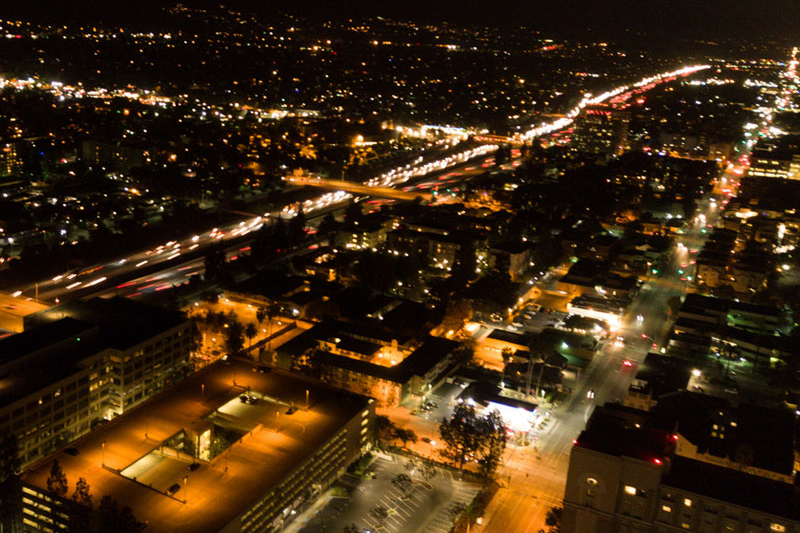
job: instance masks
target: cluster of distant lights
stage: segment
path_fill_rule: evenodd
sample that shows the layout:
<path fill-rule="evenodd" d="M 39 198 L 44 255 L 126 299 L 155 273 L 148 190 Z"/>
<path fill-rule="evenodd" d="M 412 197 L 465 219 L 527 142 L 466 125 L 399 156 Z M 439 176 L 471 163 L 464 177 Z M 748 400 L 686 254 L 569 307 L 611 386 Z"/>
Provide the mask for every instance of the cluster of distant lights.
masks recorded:
<path fill-rule="evenodd" d="M 35 88 L 48 91 L 62 101 L 68 98 L 80 99 L 84 98 L 99 99 L 124 98 L 130 100 L 134 100 L 146 105 L 156 105 L 163 107 L 172 104 L 172 99 L 162 96 L 158 96 L 147 90 L 143 90 L 139 92 L 123 89 L 111 90 L 104 88 L 87 89 L 81 86 L 68 85 L 58 81 L 46 82 L 32 78 L 18 79 L 9 79 L 0 77 L 0 88 L 13 87 L 18 90 Z"/>
<path fill-rule="evenodd" d="M 631 86 L 621 86 L 596 96 L 587 93 L 580 102 L 562 118 L 560 118 L 552 122 L 543 124 L 530 130 L 523 135 L 523 138 L 527 140 L 543 136 L 564 128 L 572 123 L 575 119 L 585 107 L 602 103 L 614 97 L 624 93 L 632 88 L 640 88 L 650 84 L 659 83 L 665 80 L 689 75 L 702 70 L 710 68 L 710 65 L 696 65 L 684 67 L 674 71 L 663 73 L 648 77 L 642 79 Z"/>

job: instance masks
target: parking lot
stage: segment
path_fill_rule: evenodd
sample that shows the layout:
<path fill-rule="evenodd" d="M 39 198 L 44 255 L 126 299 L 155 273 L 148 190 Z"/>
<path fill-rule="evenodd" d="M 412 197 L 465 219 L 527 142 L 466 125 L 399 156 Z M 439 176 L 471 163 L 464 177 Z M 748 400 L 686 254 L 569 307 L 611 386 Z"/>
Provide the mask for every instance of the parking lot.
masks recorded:
<path fill-rule="evenodd" d="M 419 465 L 415 465 L 410 458 L 393 455 L 386 455 L 377 458 L 368 468 L 364 477 L 347 474 L 329 496 L 327 504 L 312 515 L 299 517 L 290 530 L 305 533 L 329 532 L 338 533 L 348 524 L 353 523 L 363 529 L 392 533 L 448 533 L 452 526 L 452 515 L 450 510 L 457 503 L 468 504 L 479 490 L 479 485 L 461 480 L 449 470 L 435 468 L 434 474 L 425 479 Z M 405 494 L 391 482 L 399 474 L 407 474 L 413 481 L 412 489 Z M 386 508 L 387 516 L 383 519 L 377 519 L 370 511 L 376 507 Z"/>

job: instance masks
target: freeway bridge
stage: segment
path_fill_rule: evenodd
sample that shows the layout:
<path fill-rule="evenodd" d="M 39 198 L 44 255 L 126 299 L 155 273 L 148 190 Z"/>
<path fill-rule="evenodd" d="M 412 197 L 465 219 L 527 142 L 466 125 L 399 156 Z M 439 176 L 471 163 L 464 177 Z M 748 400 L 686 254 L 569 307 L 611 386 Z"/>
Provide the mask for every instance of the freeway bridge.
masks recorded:
<path fill-rule="evenodd" d="M 400 200 L 414 200 L 418 198 L 430 201 L 433 194 L 419 191 L 403 191 L 389 187 L 369 186 L 354 182 L 342 180 L 334 180 L 315 177 L 303 176 L 287 176 L 284 180 L 296 185 L 309 186 L 335 190 L 341 190 L 361 195 L 389 198 Z"/>

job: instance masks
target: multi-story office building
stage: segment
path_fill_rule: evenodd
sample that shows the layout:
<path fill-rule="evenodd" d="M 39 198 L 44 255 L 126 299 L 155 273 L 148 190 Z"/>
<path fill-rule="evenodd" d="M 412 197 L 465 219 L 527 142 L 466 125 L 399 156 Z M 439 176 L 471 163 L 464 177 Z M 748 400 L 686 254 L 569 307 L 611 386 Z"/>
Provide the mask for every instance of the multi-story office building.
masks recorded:
<path fill-rule="evenodd" d="M 16 147 L 14 143 L 0 143 L 0 177 L 14 174 L 21 169 L 22 163 L 17 153 Z"/>
<path fill-rule="evenodd" d="M 615 109 L 605 104 L 599 104 L 586 107 L 584 111 L 576 120 L 574 136 L 574 142 L 576 149 L 583 153 L 604 157 L 609 157 L 621 154 L 624 150 L 630 119 L 630 113 L 626 110 Z"/>
<path fill-rule="evenodd" d="M 760 148 L 755 148 L 751 155 L 751 165 L 748 171 L 748 176 L 766 178 L 795 179 L 800 179 L 800 154 L 789 150 L 771 150 Z"/>
<path fill-rule="evenodd" d="M 28 465 L 60 446 L 84 434 L 103 420 L 108 420 L 124 412 L 183 377 L 190 353 L 191 324 L 182 314 L 134 303 L 128 300 L 114 299 L 66 304 L 26 317 L 24 332 L 0 340 L 0 434 L 13 433 L 19 441 L 21 463 Z"/>
<path fill-rule="evenodd" d="M 368 398 L 328 388 L 308 380 L 278 371 L 265 372 L 251 363 L 235 359 L 211 364 L 162 394 L 31 467 L 22 475 L 23 522 L 28 531 L 46 532 L 69 531 L 75 524 L 69 503 L 47 492 L 47 479 L 54 460 L 58 460 L 72 488 L 80 476 L 87 480 L 96 502 L 105 494 L 131 508 L 137 520 L 147 523 L 148 533 L 278 532 L 290 523 L 354 462 L 368 445 L 369 429 L 374 417 L 374 402 Z"/>
<path fill-rule="evenodd" d="M 84 141 L 82 147 L 82 155 L 83 159 L 88 165 L 103 168 L 107 170 L 112 170 L 127 171 L 133 168 L 143 166 L 150 161 L 149 152 L 143 149 L 129 146 L 125 146 L 97 141 Z"/>
<path fill-rule="evenodd" d="M 565 533 L 663 533 L 685 531 L 704 533 L 797 533 L 800 529 L 800 494 L 793 483 L 680 455 L 675 451 L 680 437 L 666 424 L 639 410 L 619 406 L 607 408 L 598 408 L 572 448 L 565 492 L 561 531 Z"/>

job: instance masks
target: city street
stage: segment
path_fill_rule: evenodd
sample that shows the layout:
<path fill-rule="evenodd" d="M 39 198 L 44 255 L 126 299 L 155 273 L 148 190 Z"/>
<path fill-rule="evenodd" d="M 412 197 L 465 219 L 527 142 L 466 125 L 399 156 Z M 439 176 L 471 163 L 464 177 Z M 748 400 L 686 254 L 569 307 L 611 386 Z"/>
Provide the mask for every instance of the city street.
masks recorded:
<path fill-rule="evenodd" d="M 648 352 L 660 349 L 671 327 L 672 319 L 668 314 L 667 301 L 671 296 L 685 294 L 691 284 L 680 279 L 691 274 L 684 268 L 684 275 L 678 272 L 686 262 L 690 249 L 701 249 L 706 237 L 705 224 L 692 224 L 685 234 L 676 240 L 670 262 L 663 271 L 646 282 L 631 304 L 618 334 L 626 338 L 624 346 L 616 346 L 611 343 L 604 344 L 586 369 L 568 401 L 551 410 L 552 419 L 545 429 L 538 431 L 536 446 L 519 448 L 509 444 L 499 478 L 505 486 L 498 491 L 485 512 L 483 533 L 535 533 L 545 527 L 544 521 L 549 508 L 560 505 L 563 496 L 572 442 L 584 428 L 596 405 L 623 400 L 640 364 Z M 709 195 L 699 203 L 697 215 L 704 215 L 707 224 L 714 224 L 718 210 Z M 624 359 L 631 361 L 633 366 L 623 366 Z M 687 243 L 690 248 L 677 243 Z"/>

